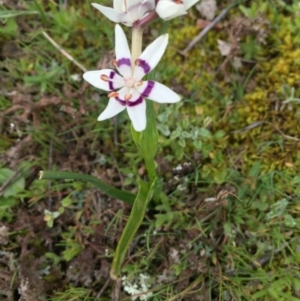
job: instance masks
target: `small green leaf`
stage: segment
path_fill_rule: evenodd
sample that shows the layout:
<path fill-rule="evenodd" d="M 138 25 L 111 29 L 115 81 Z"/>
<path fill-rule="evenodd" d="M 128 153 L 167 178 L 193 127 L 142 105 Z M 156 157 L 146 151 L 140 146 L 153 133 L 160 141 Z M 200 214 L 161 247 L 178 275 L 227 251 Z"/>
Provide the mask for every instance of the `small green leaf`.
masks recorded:
<path fill-rule="evenodd" d="M 159 124 L 157 125 L 158 129 L 162 134 L 163 135 L 167 137 L 169 137 L 171 133 L 169 128 L 170 127 L 165 124 Z"/>
<path fill-rule="evenodd" d="M 180 136 L 181 132 L 181 130 L 177 128 L 177 129 L 172 132 L 170 139 L 173 140 Z"/>
<path fill-rule="evenodd" d="M 254 201 L 251 203 L 251 207 L 255 209 L 257 209 L 261 211 L 263 211 L 267 210 L 268 206 L 268 204 L 264 202 L 258 201 Z"/>
<path fill-rule="evenodd" d="M 284 214 L 284 224 L 288 227 L 294 228 L 296 225 L 297 224 L 295 220 L 290 214 L 286 214 L 285 216 Z"/>
<path fill-rule="evenodd" d="M 16 195 L 19 191 L 23 190 L 25 186 L 25 178 L 20 175 L 18 175 L 14 178 L 13 178 L 16 173 L 15 171 L 6 168 L 2 168 L 1 170 L 0 168 L 0 186 L 4 184 L 7 180 L 11 178 L 12 180 L 4 190 L 3 196 L 5 197 L 12 196 Z"/>
<path fill-rule="evenodd" d="M 202 148 L 202 141 L 200 140 L 197 140 L 193 141 L 193 144 L 197 150 L 201 150 Z"/>
<path fill-rule="evenodd" d="M 186 143 L 184 139 L 179 139 L 178 143 L 179 147 L 180 145 L 183 149 L 186 145 Z"/>
<path fill-rule="evenodd" d="M 61 202 L 62 206 L 65 207 L 71 206 L 73 201 L 69 196 L 65 197 Z"/>
<path fill-rule="evenodd" d="M 260 161 L 255 161 L 257 162 L 254 162 L 249 172 L 248 171 L 248 176 L 250 177 L 254 177 L 258 176 L 260 172 L 260 168 L 261 164 Z"/>
<path fill-rule="evenodd" d="M 294 177 L 292 181 L 293 184 L 299 184 L 300 182 L 300 175 L 298 175 Z"/>
<path fill-rule="evenodd" d="M 84 248 L 84 247 L 78 244 L 74 243 L 70 243 L 67 249 L 62 252 L 63 258 L 67 261 L 69 261 L 78 255 Z"/>
<path fill-rule="evenodd" d="M 11 197 L 5 198 L 7 197 L 0 197 L 0 209 L 6 209 L 11 207 L 15 205 L 16 203 L 16 199 Z"/>
<path fill-rule="evenodd" d="M 227 170 L 221 170 L 217 171 L 214 175 L 214 177 L 213 177 L 216 182 L 216 183 L 221 184 L 226 180 L 227 174 Z"/>
<path fill-rule="evenodd" d="M 203 127 L 199 129 L 199 136 L 205 138 L 211 138 L 212 136 L 211 132 L 207 129 Z"/>
<path fill-rule="evenodd" d="M 214 138 L 217 140 L 219 140 L 223 138 L 226 134 L 226 132 L 222 130 L 217 131 L 214 135 Z"/>
<path fill-rule="evenodd" d="M 53 261 L 53 264 L 56 265 L 60 263 L 62 259 L 62 258 L 54 253 L 48 252 L 46 252 L 45 255 L 45 257 Z"/>

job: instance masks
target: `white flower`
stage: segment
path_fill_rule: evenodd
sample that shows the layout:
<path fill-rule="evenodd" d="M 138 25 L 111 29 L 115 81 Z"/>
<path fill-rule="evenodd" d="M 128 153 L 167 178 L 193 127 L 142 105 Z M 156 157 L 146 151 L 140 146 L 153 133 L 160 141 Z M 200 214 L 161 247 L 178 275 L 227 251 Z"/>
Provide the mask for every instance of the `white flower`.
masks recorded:
<path fill-rule="evenodd" d="M 107 91 L 113 91 L 108 94 L 109 98 L 109 102 L 106 108 L 100 115 L 97 120 L 101 121 L 112 117 L 123 111 L 126 107 L 129 116 L 136 131 L 143 131 L 146 127 L 146 103 L 145 98 L 152 100 L 159 103 L 174 103 L 180 101 L 180 96 L 167 87 L 155 81 L 142 81 L 143 77 L 155 68 L 165 51 L 168 41 L 168 35 L 165 34 L 159 37 L 147 47 L 135 62 L 134 66 L 132 69 L 131 55 L 125 34 L 120 26 L 116 24 L 115 31 L 115 48 L 116 58 L 114 64 L 121 76 L 117 74 L 114 70 L 106 69 L 86 72 L 83 76 L 85 80 L 95 87 Z"/>
<path fill-rule="evenodd" d="M 179 16 L 184 15 L 186 14 L 188 9 L 200 0 L 159 0 L 156 7 L 156 11 L 160 18 L 164 19 L 165 20 L 169 20 Z"/>
<path fill-rule="evenodd" d="M 114 0 L 113 4 L 113 8 L 103 6 L 96 3 L 92 3 L 93 6 L 101 12 L 109 19 L 114 22 L 119 23 L 123 23 L 124 25 L 131 26 L 136 22 L 140 20 L 147 15 L 149 11 L 154 10 L 155 6 L 155 0 Z"/>

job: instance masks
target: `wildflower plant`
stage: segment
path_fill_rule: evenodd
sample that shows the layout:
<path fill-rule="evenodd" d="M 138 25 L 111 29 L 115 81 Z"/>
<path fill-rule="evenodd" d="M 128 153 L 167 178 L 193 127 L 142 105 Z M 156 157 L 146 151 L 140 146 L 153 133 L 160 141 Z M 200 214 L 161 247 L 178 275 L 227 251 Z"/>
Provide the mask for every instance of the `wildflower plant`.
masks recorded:
<path fill-rule="evenodd" d="M 157 171 L 157 166 L 154 159 L 158 145 L 158 137 L 153 102 L 160 103 L 175 103 L 180 101 L 180 96 L 171 89 L 159 82 L 142 79 L 157 66 L 167 47 L 168 41 L 168 33 L 160 36 L 142 50 L 143 29 L 159 17 L 168 20 L 186 14 L 187 9 L 195 4 L 197 0 L 113 0 L 113 7 L 106 7 L 96 3 L 91 4 L 109 19 L 114 22 L 123 24 L 128 27 L 132 27 L 131 48 L 129 47 L 125 33 L 118 23 L 115 27 L 115 59 L 113 63 L 115 70 L 111 69 L 88 71 L 83 74 L 83 78 L 94 87 L 108 92 L 108 103 L 106 108 L 99 116 L 97 120 L 101 121 L 112 117 L 126 109 L 131 123 L 131 131 L 133 139 L 144 159 L 146 168 L 148 173 L 149 181 L 140 181 L 137 196 L 127 191 L 122 191 L 110 186 L 91 176 L 66 172 L 41 172 L 41 178 L 48 179 L 83 179 L 90 182 L 109 195 L 132 205 L 132 210 L 115 252 L 110 274 L 111 278 L 115 280 L 121 278 L 121 269 L 127 251 L 144 217 L 148 205 L 153 196 L 159 196 L 162 182 Z"/>

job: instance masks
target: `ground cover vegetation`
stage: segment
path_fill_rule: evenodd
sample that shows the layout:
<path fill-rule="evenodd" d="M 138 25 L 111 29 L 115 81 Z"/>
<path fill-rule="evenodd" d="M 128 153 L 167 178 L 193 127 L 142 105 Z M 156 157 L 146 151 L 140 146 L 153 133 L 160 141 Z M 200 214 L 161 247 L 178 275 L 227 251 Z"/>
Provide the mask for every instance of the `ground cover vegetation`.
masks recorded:
<path fill-rule="evenodd" d="M 107 94 L 93 88 L 82 80 L 84 70 L 112 68 L 114 24 L 92 8 L 91 1 L 4 0 L 0 7 L 0 134 L 0 300 L 48 300 L 53 301 L 76 300 L 270 300 L 295 301 L 300 299 L 299 242 L 300 222 L 299 174 L 300 164 L 299 92 L 300 72 L 300 7 L 298 1 L 263 0 L 237 1 L 217 1 L 216 17 L 224 8 L 231 6 L 226 15 L 191 49 L 184 51 L 188 45 L 210 21 L 208 15 L 195 6 L 185 18 L 177 18 L 167 23 L 158 20 L 146 34 L 145 46 L 167 30 L 170 35 L 169 47 L 161 62 L 149 77 L 166 84 L 182 96 L 182 101 L 171 106 L 161 105 L 156 107 L 160 143 L 157 157 L 160 173 L 164 179 L 163 195 L 151 202 L 145 218 L 128 252 L 120 280 L 116 282 L 109 280 L 109 270 L 115 249 L 130 212 L 131 206 L 109 197 L 89 183 L 77 180 L 38 180 L 38 170 L 59 170 L 81 172 L 95 176 L 117 188 L 122 188 L 135 193 L 136 181 L 147 177 L 144 165 L 131 138 L 127 114 L 121 114 L 112 120 L 97 122 L 97 117 L 107 104 Z"/>

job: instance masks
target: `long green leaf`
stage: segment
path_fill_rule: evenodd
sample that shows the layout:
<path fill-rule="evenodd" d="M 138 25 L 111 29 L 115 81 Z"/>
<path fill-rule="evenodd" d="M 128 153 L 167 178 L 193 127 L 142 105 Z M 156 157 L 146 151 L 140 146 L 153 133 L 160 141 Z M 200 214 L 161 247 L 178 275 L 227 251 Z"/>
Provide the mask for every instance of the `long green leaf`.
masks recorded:
<path fill-rule="evenodd" d="M 158 133 L 156 124 L 155 113 L 152 101 L 147 100 L 147 125 L 145 130 L 140 134 L 139 144 L 143 155 L 150 180 L 153 181 L 157 175 L 156 170 L 156 164 L 154 158 L 156 154 L 158 146 Z"/>
<path fill-rule="evenodd" d="M 155 113 L 152 101 L 147 101 L 147 114 L 146 112 L 147 120 L 147 125 L 145 130 L 141 132 L 136 132 L 131 125 L 131 131 L 133 139 L 135 143 L 141 152 L 145 162 L 145 163 L 151 183 L 155 179 L 157 175 L 156 170 L 156 164 L 154 158 L 157 151 L 158 145 L 158 133 L 156 125 Z"/>
<path fill-rule="evenodd" d="M 139 144 L 145 158 L 146 158 L 153 161 L 158 149 L 158 133 L 156 123 L 155 113 L 153 103 L 153 101 L 151 101 L 147 100 L 147 125 L 145 130 L 140 133 Z"/>
<path fill-rule="evenodd" d="M 132 205 L 134 202 L 136 195 L 130 192 L 121 190 L 113 187 L 92 176 L 79 173 L 68 172 L 64 171 L 40 171 L 40 179 L 52 179 L 50 180 L 58 179 L 62 179 L 79 180 L 86 181 L 94 185 L 99 189 L 111 197 L 122 201 Z"/>
<path fill-rule="evenodd" d="M 155 178 L 151 185 L 148 183 L 141 181 L 139 187 L 139 191 L 132 208 L 130 215 L 115 252 L 113 261 L 112 266 L 110 272 L 110 277 L 115 280 L 120 277 L 122 265 L 124 261 L 126 253 L 133 239 L 143 220 L 148 204 L 152 197 L 153 193 L 156 188 L 157 182 L 157 178 Z"/>

